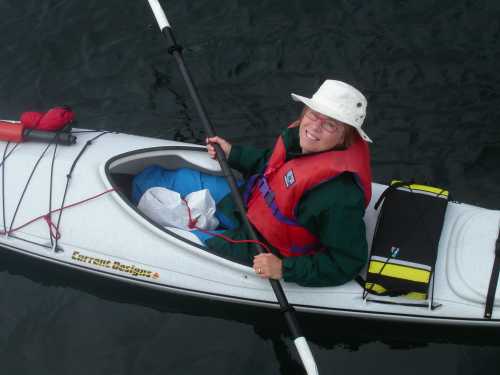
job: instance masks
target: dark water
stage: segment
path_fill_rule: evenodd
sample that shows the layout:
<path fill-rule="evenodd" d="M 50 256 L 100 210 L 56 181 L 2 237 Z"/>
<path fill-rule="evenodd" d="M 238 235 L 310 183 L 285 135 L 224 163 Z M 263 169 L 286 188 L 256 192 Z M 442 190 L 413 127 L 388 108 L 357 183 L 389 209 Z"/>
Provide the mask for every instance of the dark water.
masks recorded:
<path fill-rule="evenodd" d="M 329 1 L 313 0 L 233 1 L 168 0 L 168 14 L 217 132 L 235 142 L 270 146 L 275 136 L 301 109 L 290 101 L 290 91 L 309 96 L 324 78 L 336 78 L 352 83 L 366 93 L 369 103 L 367 131 L 375 142 L 372 148 L 375 181 L 386 183 L 391 177 L 414 178 L 450 188 L 457 200 L 500 209 L 500 151 L 500 75 L 497 70 L 500 59 L 500 1 Z M 154 292 L 81 275 L 0 252 L 0 374 L 278 374 L 301 374 L 300 366 L 279 313 L 270 311 Z M 205 135 L 174 63 L 144 1 L 0 0 L 0 118 L 17 119 L 23 110 L 44 110 L 63 103 L 75 107 L 80 127 L 112 129 L 136 134 L 199 142 Z M 500 364 L 500 331 L 413 326 L 306 315 L 298 316 L 313 349 L 322 374 L 424 374 L 471 374 L 498 373 Z"/>

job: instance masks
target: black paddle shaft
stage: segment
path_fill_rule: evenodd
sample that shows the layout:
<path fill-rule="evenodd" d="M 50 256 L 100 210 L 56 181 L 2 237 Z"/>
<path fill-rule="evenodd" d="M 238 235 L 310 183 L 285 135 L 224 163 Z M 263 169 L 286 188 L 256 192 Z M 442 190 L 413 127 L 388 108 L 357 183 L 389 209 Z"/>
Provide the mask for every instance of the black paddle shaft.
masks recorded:
<path fill-rule="evenodd" d="M 171 28 L 166 26 L 162 31 L 170 46 L 167 51 L 174 56 L 184 79 L 207 134 L 210 138 L 216 136 L 215 130 L 208 117 L 186 66 L 182 56 L 182 47 L 177 44 Z M 219 144 L 214 144 L 217 156 L 219 162 L 223 173 L 227 180 L 231 190 L 232 197 L 239 211 L 242 215 L 243 223 L 252 240 L 258 240 L 257 236 L 254 229 L 249 222 L 245 213 L 246 212 L 242 197 L 238 189 L 234 175 L 228 164 L 225 154 Z M 281 309 L 284 314 L 293 337 L 297 338 L 302 336 L 295 316 L 293 307 L 289 304 L 281 284 L 278 280 L 269 279 L 270 283 L 279 303 Z M 265 252 L 259 244 L 255 243 L 253 244 L 259 253 Z"/>

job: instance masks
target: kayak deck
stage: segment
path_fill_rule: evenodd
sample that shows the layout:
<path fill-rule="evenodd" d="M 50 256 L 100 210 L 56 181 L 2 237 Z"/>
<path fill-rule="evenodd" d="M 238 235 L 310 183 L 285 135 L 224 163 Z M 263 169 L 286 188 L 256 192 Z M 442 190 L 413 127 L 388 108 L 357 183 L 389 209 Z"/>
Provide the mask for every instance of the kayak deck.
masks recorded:
<path fill-rule="evenodd" d="M 206 252 L 197 237 L 189 232 L 173 228 L 164 228 L 146 218 L 130 203 L 130 183 L 133 176 L 149 165 L 156 164 L 172 169 L 189 166 L 211 173 L 221 174 L 217 163 L 209 158 L 204 147 L 182 143 L 115 133 L 106 134 L 94 141 L 75 166 L 69 185 L 67 175 L 84 144 L 94 137 L 96 133 L 80 133 L 76 145 L 69 147 L 59 147 L 53 158 L 51 149 L 42 157 L 21 201 L 21 195 L 37 160 L 46 145 L 36 144 L 23 144 L 14 151 L 3 164 L 4 189 L 2 196 L 5 206 L 2 216 L 5 228 L 27 222 L 37 216 L 47 213 L 51 197 L 51 207 L 61 207 L 67 185 L 66 204 L 77 202 L 110 189 L 114 190 L 97 198 L 53 215 L 52 222 L 60 221 L 61 238 L 55 241 L 51 238 L 46 221 L 40 220 L 18 231 L 0 238 L 1 245 L 17 252 L 86 271 L 154 288 L 164 289 L 180 293 L 251 304 L 277 307 L 275 297 L 267 281 L 258 278 L 250 267 L 240 265 Z M 495 308 L 492 320 L 484 319 L 484 285 L 491 268 L 494 247 L 490 247 L 492 238 L 498 234 L 499 212 L 450 201 L 440 243 L 434 283 L 434 303 L 441 306 L 434 309 L 412 306 L 413 302 L 400 298 L 391 299 L 391 304 L 376 296 L 377 302 L 365 301 L 362 297 L 363 289 L 354 281 L 338 287 L 316 288 L 305 288 L 292 283 L 283 283 L 289 302 L 300 310 L 322 313 L 432 323 L 500 325 L 500 313 Z M 370 246 L 378 214 L 372 205 L 386 186 L 374 183 L 372 201 L 365 214 L 368 241 Z M 0 151 L 5 151 L 6 144 L 2 143 Z M 473 241 L 479 235 L 484 241 Z M 497 295 L 496 306 L 500 302 Z"/>

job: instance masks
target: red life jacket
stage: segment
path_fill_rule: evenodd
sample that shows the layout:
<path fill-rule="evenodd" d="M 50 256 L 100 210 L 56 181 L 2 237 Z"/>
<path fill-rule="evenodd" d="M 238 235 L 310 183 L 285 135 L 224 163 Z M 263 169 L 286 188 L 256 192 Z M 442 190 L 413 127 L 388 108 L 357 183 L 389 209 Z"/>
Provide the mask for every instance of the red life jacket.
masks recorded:
<path fill-rule="evenodd" d="M 261 235 L 284 256 L 297 256 L 316 253 L 322 246 L 317 238 L 305 228 L 299 224 L 296 218 L 296 211 L 299 201 L 306 192 L 323 183 L 336 177 L 345 172 L 351 172 L 364 194 L 366 208 L 371 198 L 371 175 L 370 158 L 368 146 L 357 134 L 355 141 L 348 149 L 340 151 L 328 151 L 320 153 L 301 156 L 285 162 L 286 150 L 282 137 L 278 139 L 263 175 L 253 176 L 249 182 L 245 197 L 248 209 L 247 214 L 249 220 Z"/>

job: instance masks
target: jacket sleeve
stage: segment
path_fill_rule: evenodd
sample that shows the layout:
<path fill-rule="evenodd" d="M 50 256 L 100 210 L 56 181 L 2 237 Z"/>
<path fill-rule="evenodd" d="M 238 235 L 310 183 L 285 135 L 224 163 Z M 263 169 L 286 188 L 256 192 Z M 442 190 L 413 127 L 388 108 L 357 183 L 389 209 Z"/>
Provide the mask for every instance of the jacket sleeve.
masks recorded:
<path fill-rule="evenodd" d="M 262 170 L 267 161 L 272 151 L 268 149 L 260 149 L 249 146 L 233 145 L 228 160 L 229 166 L 243 173 L 244 177 L 248 177 Z"/>
<path fill-rule="evenodd" d="M 324 194 L 312 194 L 304 198 L 299 207 L 299 211 L 302 210 L 302 217 L 306 217 L 304 224 L 318 238 L 326 249 L 310 256 L 288 257 L 283 260 L 283 276 L 285 281 L 294 282 L 300 285 L 312 287 L 340 285 L 354 279 L 366 264 L 368 255 L 364 220 L 363 222 L 364 206 L 362 192 L 356 187 L 352 188 L 347 192 L 344 186 L 333 192 L 334 199 L 326 200 Z M 316 213 L 306 212 L 317 206 L 322 201 L 324 209 Z M 330 201 L 326 208 L 325 201 Z"/>

